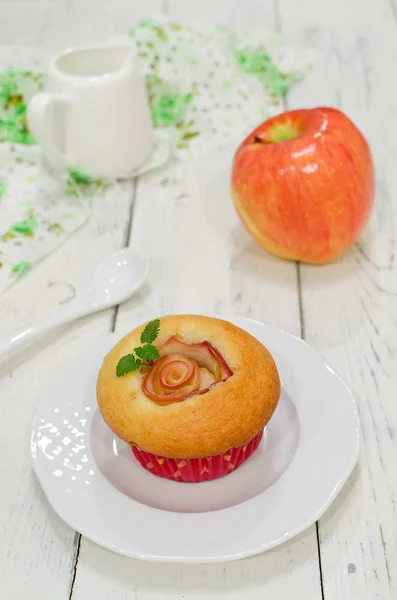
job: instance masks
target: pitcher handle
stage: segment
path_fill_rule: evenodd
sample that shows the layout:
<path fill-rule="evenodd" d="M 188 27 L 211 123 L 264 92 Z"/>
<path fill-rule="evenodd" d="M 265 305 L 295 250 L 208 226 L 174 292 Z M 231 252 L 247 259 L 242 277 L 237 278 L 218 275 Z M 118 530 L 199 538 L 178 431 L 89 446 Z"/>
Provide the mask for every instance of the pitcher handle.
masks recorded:
<path fill-rule="evenodd" d="M 57 104 L 68 105 L 72 104 L 72 99 L 67 95 L 49 92 L 39 92 L 30 99 L 27 109 L 27 120 L 29 128 L 38 143 L 42 148 L 45 154 L 57 162 L 60 167 L 66 167 L 68 162 L 67 155 L 56 146 L 53 140 L 53 136 L 51 130 L 51 125 L 50 114 L 51 108 Z"/>

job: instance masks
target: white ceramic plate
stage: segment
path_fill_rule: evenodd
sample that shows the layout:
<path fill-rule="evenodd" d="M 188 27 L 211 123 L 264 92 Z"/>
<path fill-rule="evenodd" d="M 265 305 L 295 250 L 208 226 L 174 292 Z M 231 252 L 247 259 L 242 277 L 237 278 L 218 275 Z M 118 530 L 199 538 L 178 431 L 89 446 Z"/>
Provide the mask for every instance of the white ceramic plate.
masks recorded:
<path fill-rule="evenodd" d="M 277 363 L 282 384 L 281 399 L 257 452 L 236 471 L 219 480 L 197 484 L 178 483 L 158 478 L 141 467 L 126 444 L 117 439 L 104 423 L 97 409 L 95 393 L 95 379 L 103 357 L 122 335 L 112 334 L 97 341 L 87 354 L 65 371 L 44 395 L 34 421 L 31 443 L 34 470 L 53 508 L 64 521 L 91 540 L 115 552 L 140 559 L 175 562 L 211 562 L 232 560 L 261 552 L 288 540 L 315 522 L 331 503 L 349 476 L 357 460 L 359 444 L 359 427 L 355 403 L 349 389 L 308 345 L 295 337 L 254 321 L 241 318 L 230 318 L 233 322 L 251 333 L 269 348 Z"/>

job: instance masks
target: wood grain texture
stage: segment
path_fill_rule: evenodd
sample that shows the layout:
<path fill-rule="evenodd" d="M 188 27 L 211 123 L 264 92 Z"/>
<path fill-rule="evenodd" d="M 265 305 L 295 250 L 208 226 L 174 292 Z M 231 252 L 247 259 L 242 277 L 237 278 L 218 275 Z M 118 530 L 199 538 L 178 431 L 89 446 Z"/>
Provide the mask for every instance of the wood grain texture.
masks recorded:
<path fill-rule="evenodd" d="M 397 429 L 396 394 L 396 341 L 397 337 L 396 268 L 397 223 L 395 210 L 397 131 L 395 116 L 397 89 L 390 81 L 390 73 L 394 72 L 397 58 L 397 26 L 388 2 L 362 1 L 358 10 L 357 3 L 343 1 L 326 4 L 305 0 L 296 5 L 289 0 L 280 0 L 280 15 L 283 32 L 293 42 L 311 42 L 320 52 L 320 60 L 314 75 L 290 94 L 290 107 L 327 103 L 342 109 L 355 121 L 369 139 L 374 155 L 377 178 L 376 206 L 370 226 L 356 247 L 334 264 L 320 268 L 301 266 L 301 272 L 305 336 L 350 384 L 357 397 L 361 420 L 363 446 L 358 468 L 338 499 L 321 521 L 320 532 L 324 593 L 326 600 L 345 598 L 352 600 L 397 599 L 397 485 L 396 468 L 397 456 L 396 433 Z"/>
<path fill-rule="evenodd" d="M 14 2 L 0 2 L 0 21 L 1 45 L 26 46 L 35 46 L 40 44 L 51 20 L 54 12 L 57 6 L 52 3 L 41 1 L 31 1 L 25 0 Z M 60 0 L 59 8 L 62 9 L 65 5 L 63 0 Z"/>
<path fill-rule="evenodd" d="M 0 366 L 0 455 L 1 496 L 0 501 L 0 598 L 41 600 L 44 596 L 56 600 L 65 600 L 69 597 L 74 571 L 74 563 L 79 536 L 59 519 L 50 507 L 32 472 L 29 445 L 32 419 L 42 390 L 67 362 L 77 355 L 86 335 L 94 337 L 110 330 L 113 320 L 113 311 L 107 311 L 72 326 Z M 2 333 L 32 322 L 55 308 L 61 303 L 72 300 L 84 286 L 97 262 L 112 251 L 124 246 L 129 235 L 129 226 L 133 197 L 133 183 L 119 184 L 99 198 L 88 198 L 83 201 L 89 216 L 88 225 L 74 236 L 54 254 L 38 265 L 33 272 L 0 299 L 0 328 Z M 44 44 L 58 22 L 58 15 L 68 7 L 63 3 L 31 3 L 0 3 L 0 37 L 10 44 Z M 65 43 L 73 44 L 73 26 L 68 40 L 64 37 Z"/>
<path fill-rule="evenodd" d="M 148 310 L 154 316 L 170 312 L 196 311 L 216 315 L 232 314 L 247 315 L 274 323 L 295 333 L 299 333 L 299 317 L 294 264 L 276 265 L 274 259 L 259 251 L 241 229 L 224 188 L 224 181 L 216 176 L 221 165 L 211 159 L 215 179 L 210 178 L 211 190 L 194 189 L 191 178 L 188 186 L 183 182 L 180 166 L 140 179 L 131 237 L 132 243 L 146 248 L 153 263 L 147 286 L 135 303 L 120 308 L 116 327 L 125 330 L 131 317 L 141 314 L 144 321 Z M 73 599 L 81 600 L 94 590 L 96 599 L 118 598 L 140 600 L 146 598 L 188 599 L 221 598 L 260 598 L 265 591 L 275 598 L 320 600 L 321 596 L 315 531 L 314 526 L 292 543 L 260 556 L 236 563 L 202 566 L 145 564 L 115 556 L 82 539 Z"/>
<path fill-rule="evenodd" d="M 73 567 L 77 538 L 75 532 L 61 522 L 49 506 L 32 472 L 29 443 L 32 419 L 40 398 L 40 392 L 52 380 L 68 361 L 74 358 L 86 344 L 87 337 L 92 338 L 110 330 L 114 311 L 106 311 L 67 328 L 37 345 L 1 366 L 0 403 L 1 434 L 0 438 L 2 491 L 0 505 L 1 541 L 0 548 L 0 597 L 42 599 L 44 584 L 49 596 L 55 600 L 67 598 L 73 574 Z M 68 244 L 37 268 L 34 274 L 34 284 L 26 278 L 19 290 L 13 289 L 0 304 L 3 331 L 5 321 L 8 328 L 30 322 L 41 314 L 54 308 L 83 287 L 98 259 L 118 247 L 123 247 L 126 238 L 125 225 L 128 220 L 132 196 L 131 185 L 119 196 L 108 197 L 107 202 L 119 201 L 118 213 L 119 227 L 107 230 L 109 235 L 98 235 L 101 218 L 94 216 L 85 230 L 75 236 Z"/>
<path fill-rule="evenodd" d="M 147 250 L 152 265 L 147 284 L 137 300 L 119 310 L 116 330 L 128 327 L 130 316 L 141 315 L 145 320 L 148 310 L 154 316 L 175 312 L 196 312 L 218 315 L 243 315 L 268 322 L 299 335 L 300 330 L 298 297 L 295 264 L 280 262 L 263 252 L 249 237 L 241 227 L 230 200 L 228 161 L 231 157 L 230 148 L 211 154 L 195 166 L 175 165 L 139 180 L 137 198 L 131 234 L 131 243 Z M 261 598 L 265 592 L 274 598 L 309 600 L 320 600 L 321 594 L 316 535 L 314 526 L 291 543 L 261 556 L 235 563 L 215 565 L 164 565 L 148 564 L 122 558 L 97 547 L 83 538 L 73 592 L 73 600 L 81 600 L 90 594 L 98 600 L 113 599 L 142 600 L 146 598 L 200 600 L 206 598 Z M 236 2 L 226 12 L 219 3 L 203 2 L 199 5 L 172 0 L 166 4 L 170 16 L 177 20 L 199 22 L 218 21 L 234 26 L 252 26 L 259 11 L 264 27 L 274 27 L 274 13 L 271 5 L 264 6 L 256 1 L 246 2 L 247 10 L 241 15 Z"/>
<path fill-rule="evenodd" d="M 2 365 L 0 388 L 0 422 L 1 426 L 0 445 L 1 461 L 0 465 L 1 487 L 0 514 L 0 597 L 42 599 L 42 582 L 45 581 L 50 595 L 56 600 L 66 598 L 70 582 L 76 539 L 76 533 L 62 523 L 49 508 L 44 496 L 32 473 L 29 448 L 30 426 L 36 403 L 35 398 L 42 386 L 46 371 L 45 363 L 40 361 L 39 352 L 15 369 L 10 365 Z M 32 3 L 0 3 L 0 35 L 2 43 L 17 44 L 40 44 L 53 13 L 53 7 L 45 2 L 32 6 Z M 0 315 L 1 331 L 17 326 L 35 316 L 35 308 L 39 303 L 39 292 L 43 299 L 47 290 L 47 281 L 52 271 L 46 270 L 33 287 L 27 279 L 19 290 L 11 290 L 0 303 Z M 55 299 L 46 298 L 44 304 L 48 306 Z M 56 349 L 46 355 L 55 357 Z M 56 369 L 53 360 L 49 370 Z M 21 20 L 21 13 L 26 17 Z"/>
<path fill-rule="evenodd" d="M 146 17 L 160 15 L 162 8 L 162 0 L 145 0 L 145 2 L 129 2 L 116 0 L 115 2 L 100 0 L 67 0 L 67 4 L 58 10 L 54 11 L 54 17 L 47 31 L 44 46 L 51 50 L 58 50 L 71 45 L 83 45 L 97 42 L 101 43 L 116 34 L 126 33 L 133 24 Z"/>

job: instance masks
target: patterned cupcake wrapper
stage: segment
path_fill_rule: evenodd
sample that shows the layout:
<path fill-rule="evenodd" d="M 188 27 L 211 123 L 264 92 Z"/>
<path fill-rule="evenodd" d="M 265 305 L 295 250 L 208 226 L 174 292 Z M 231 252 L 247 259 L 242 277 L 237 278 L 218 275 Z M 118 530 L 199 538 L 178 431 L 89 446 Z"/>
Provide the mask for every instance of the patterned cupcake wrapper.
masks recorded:
<path fill-rule="evenodd" d="M 157 476 L 171 480 L 181 482 L 201 482 L 216 479 L 224 476 L 234 471 L 242 464 L 256 451 L 263 437 L 263 429 L 247 445 L 237 448 L 232 448 L 223 454 L 210 457 L 191 459 L 172 459 L 154 455 L 143 451 L 135 446 L 131 446 L 132 451 L 142 467 Z"/>

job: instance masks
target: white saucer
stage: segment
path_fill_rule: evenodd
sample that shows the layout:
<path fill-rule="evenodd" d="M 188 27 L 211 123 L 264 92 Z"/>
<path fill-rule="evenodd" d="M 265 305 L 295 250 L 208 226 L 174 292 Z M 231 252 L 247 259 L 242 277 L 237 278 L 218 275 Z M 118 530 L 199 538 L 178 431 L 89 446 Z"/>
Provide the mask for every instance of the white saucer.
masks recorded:
<path fill-rule="evenodd" d="M 91 540 L 115 552 L 139 559 L 174 562 L 211 562 L 232 560 L 261 552 L 288 540 L 315 522 L 331 503 L 349 476 L 357 460 L 359 445 L 359 426 L 355 402 L 348 388 L 308 345 L 295 337 L 254 321 L 241 318 L 228 319 L 251 333 L 269 348 L 278 366 L 282 384 L 281 399 L 257 452 L 236 471 L 219 480 L 197 484 L 184 484 L 161 479 L 144 470 L 136 461 L 128 446 L 116 438 L 104 423 L 97 409 L 95 393 L 95 379 L 103 357 L 122 335 L 112 334 L 99 340 L 74 364 L 65 371 L 44 395 L 34 420 L 31 444 L 34 470 L 53 508 L 65 522 Z M 132 329 L 140 323 L 131 323 Z"/>

